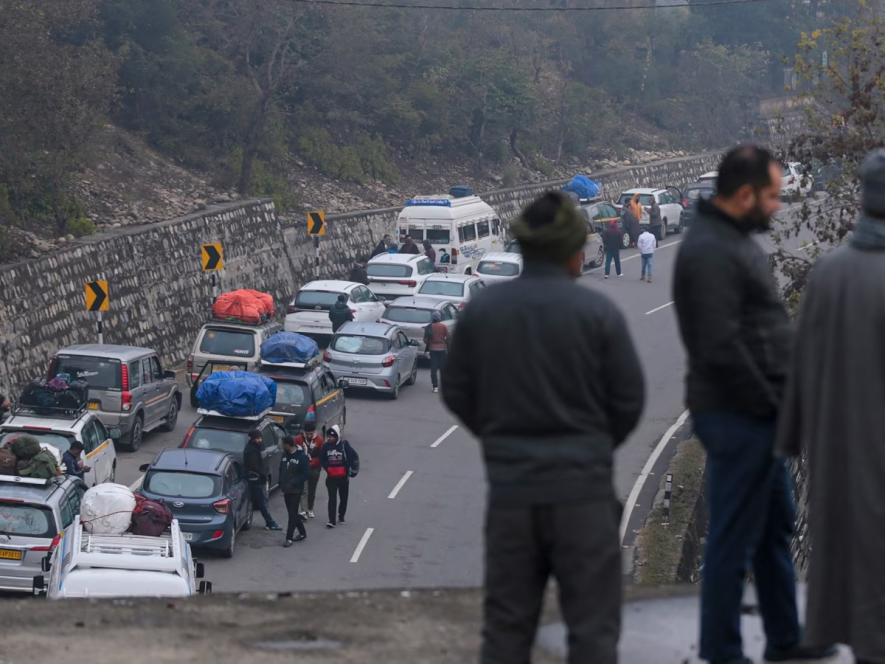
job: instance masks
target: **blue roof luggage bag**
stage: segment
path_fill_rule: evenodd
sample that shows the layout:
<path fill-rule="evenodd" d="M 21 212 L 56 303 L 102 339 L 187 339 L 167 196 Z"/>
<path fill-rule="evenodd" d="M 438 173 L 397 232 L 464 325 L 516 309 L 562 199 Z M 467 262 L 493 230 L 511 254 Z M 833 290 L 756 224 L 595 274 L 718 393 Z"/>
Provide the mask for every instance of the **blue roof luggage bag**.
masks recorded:
<path fill-rule="evenodd" d="M 266 362 L 277 363 L 295 363 L 304 364 L 320 354 L 317 342 L 305 336 L 291 332 L 280 332 L 266 339 L 261 345 L 260 350 L 261 359 Z"/>
<path fill-rule="evenodd" d="M 561 187 L 561 190 L 567 192 L 573 192 L 578 195 L 579 199 L 591 199 L 599 196 L 602 192 L 602 183 L 594 181 L 583 175 L 578 174 L 571 181 Z"/>
<path fill-rule="evenodd" d="M 270 409 L 275 404 L 277 388 L 276 383 L 267 377 L 241 371 L 217 371 L 210 374 L 200 385 L 196 395 L 202 409 L 215 412 L 227 417 L 253 417 Z"/>

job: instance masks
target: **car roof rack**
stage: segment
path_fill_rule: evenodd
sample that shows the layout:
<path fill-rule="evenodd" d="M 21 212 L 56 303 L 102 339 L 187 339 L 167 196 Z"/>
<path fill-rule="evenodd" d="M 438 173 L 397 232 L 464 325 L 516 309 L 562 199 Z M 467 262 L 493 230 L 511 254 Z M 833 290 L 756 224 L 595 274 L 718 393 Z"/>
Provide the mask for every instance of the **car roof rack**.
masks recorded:
<path fill-rule="evenodd" d="M 85 415 L 88 411 L 86 402 L 82 404 L 77 408 L 69 408 L 29 405 L 16 402 L 10 407 L 10 414 L 13 416 L 21 416 L 38 418 L 43 419 L 53 419 L 76 420 Z"/>
<path fill-rule="evenodd" d="M 290 362 L 274 362 L 262 359 L 260 361 L 261 366 L 270 367 L 279 367 L 301 369 L 309 368 L 313 366 L 318 366 L 322 363 L 321 356 L 318 355 L 311 358 L 306 363 Z"/>
<path fill-rule="evenodd" d="M 269 408 L 258 414 L 246 416 L 234 416 L 226 415 L 217 411 L 201 408 L 196 410 L 199 415 L 225 418 L 232 419 L 254 421 L 259 421 L 265 417 L 269 413 L 271 409 Z"/>
<path fill-rule="evenodd" d="M 44 487 L 49 486 L 53 478 L 47 479 L 8 475 L 0 475 L 0 482 L 32 486 Z"/>

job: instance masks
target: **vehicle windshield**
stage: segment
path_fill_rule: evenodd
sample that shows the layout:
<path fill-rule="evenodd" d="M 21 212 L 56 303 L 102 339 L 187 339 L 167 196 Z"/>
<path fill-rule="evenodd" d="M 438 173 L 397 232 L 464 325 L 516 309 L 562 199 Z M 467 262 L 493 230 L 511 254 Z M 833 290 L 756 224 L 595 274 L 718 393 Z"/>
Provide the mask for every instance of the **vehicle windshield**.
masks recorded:
<path fill-rule="evenodd" d="M 433 244 L 450 244 L 451 241 L 449 229 L 427 229 L 426 234 L 426 239 L 430 241 Z"/>
<path fill-rule="evenodd" d="M 73 435 L 68 436 L 64 434 L 51 432 L 45 432 L 30 430 L 24 431 L 4 431 L 0 432 L 0 449 L 13 441 L 23 435 L 28 435 L 32 436 L 42 443 L 51 445 L 55 447 L 62 453 L 68 450 L 73 439 Z"/>
<path fill-rule="evenodd" d="M 252 332 L 215 328 L 210 328 L 205 331 L 200 347 L 200 352 L 205 354 L 235 357 L 252 357 L 255 353 L 255 336 Z"/>
<path fill-rule="evenodd" d="M 275 404 L 290 406 L 303 406 L 308 400 L 307 393 L 308 395 L 307 386 L 303 384 L 286 382 L 276 380 L 277 392 Z"/>
<path fill-rule="evenodd" d="M 338 296 L 342 294 L 338 292 L 320 291 L 305 291 L 299 292 L 294 303 L 295 308 L 311 308 L 319 307 L 329 309 L 337 300 Z"/>
<path fill-rule="evenodd" d="M 379 263 L 375 264 L 369 263 L 366 268 L 368 277 L 410 277 L 413 272 L 413 268 L 408 265 L 385 263 Z"/>
<path fill-rule="evenodd" d="M 464 292 L 464 282 L 440 280 L 426 280 L 418 292 L 421 294 L 432 295 L 442 295 L 447 296 L 462 297 Z"/>
<path fill-rule="evenodd" d="M 390 306 L 382 317 L 386 320 L 403 323 L 420 324 L 430 324 L 432 317 L 432 310 Z"/>
<path fill-rule="evenodd" d="M 332 345 L 333 350 L 344 353 L 362 355 L 381 355 L 388 351 L 388 342 L 386 338 L 349 335 L 339 335 L 334 338 Z"/>
<path fill-rule="evenodd" d="M 51 539 L 57 534 L 54 517 L 49 506 L 28 504 L 17 502 L 10 502 L 0 498 L 0 531 L 11 535 L 24 537 L 47 538 Z"/>
<path fill-rule="evenodd" d="M 782 168 L 782 175 L 785 176 L 791 175 L 791 170 L 789 165 L 783 165 Z"/>
<path fill-rule="evenodd" d="M 698 199 L 702 197 L 706 198 L 713 195 L 714 191 L 712 187 L 699 187 L 695 188 L 687 188 L 685 192 L 686 197 L 690 200 L 694 200 Z"/>
<path fill-rule="evenodd" d="M 654 199 L 654 196 L 650 194 L 640 194 L 639 197 L 640 204 L 643 206 L 651 206 Z M 632 200 L 634 195 L 625 193 L 621 195 L 618 204 L 623 205 Z"/>
<path fill-rule="evenodd" d="M 91 389 L 103 390 L 114 389 L 121 389 L 121 361 L 94 357 L 67 355 L 58 355 L 54 371 L 55 375 L 66 374 L 73 380 L 85 380 Z"/>
<path fill-rule="evenodd" d="M 144 487 L 145 491 L 163 496 L 185 498 L 210 498 L 220 493 L 221 481 L 219 477 L 196 473 L 175 471 L 154 471 L 147 474 L 144 481 Z"/>
<path fill-rule="evenodd" d="M 240 431 L 233 431 L 222 429 L 197 428 L 188 444 L 188 447 L 220 451 L 236 454 L 242 454 L 247 443 L 247 433 Z"/>
<path fill-rule="evenodd" d="M 502 276 L 516 276 L 520 273 L 518 264 L 498 261 L 481 261 L 477 268 L 477 273 L 484 274 Z"/>

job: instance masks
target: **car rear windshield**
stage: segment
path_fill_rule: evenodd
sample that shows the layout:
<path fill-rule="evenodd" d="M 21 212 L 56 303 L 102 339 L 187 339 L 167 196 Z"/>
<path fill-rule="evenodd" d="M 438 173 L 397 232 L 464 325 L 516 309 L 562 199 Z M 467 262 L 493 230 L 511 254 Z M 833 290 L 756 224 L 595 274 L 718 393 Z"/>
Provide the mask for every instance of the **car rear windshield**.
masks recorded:
<path fill-rule="evenodd" d="M 145 491 L 164 496 L 186 498 L 210 498 L 220 494 L 221 482 L 220 477 L 196 473 L 175 471 L 154 471 L 147 474 L 144 483 Z"/>
<path fill-rule="evenodd" d="M 698 187 L 694 188 L 687 188 L 685 191 L 686 198 L 690 200 L 694 200 L 698 199 L 702 197 L 708 197 L 713 195 L 714 189 L 711 187 Z"/>
<path fill-rule="evenodd" d="M 277 380 L 276 383 L 277 387 L 276 402 L 274 403 L 289 406 L 303 406 L 308 400 L 308 389 L 306 385 L 297 383 L 285 382 Z"/>
<path fill-rule="evenodd" d="M 369 263 L 366 268 L 368 277 L 391 277 L 402 278 L 412 276 L 413 268 L 408 265 L 381 263 L 375 264 Z"/>
<path fill-rule="evenodd" d="M 0 432 L 0 449 L 21 436 L 26 434 L 34 437 L 41 443 L 48 444 L 55 447 L 62 453 L 68 450 L 73 439 L 59 433 L 43 432 L 31 430 L 23 431 Z"/>
<path fill-rule="evenodd" d="M 305 308 L 314 309 L 318 307 L 325 309 L 329 309 L 337 300 L 338 296 L 343 294 L 339 292 L 319 291 L 301 291 L 297 294 L 294 306 L 297 308 Z"/>
<path fill-rule="evenodd" d="M 0 499 L 0 533 L 23 537 L 52 538 L 57 534 L 53 514 L 49 507 L 40 505 L 35 505 L 16 502 L 8 502 Z"/>
<path fill-rule="evenodd" d="M 382 317 L 386 320 L 403 323 L 420 324 L 428 324 L 431 322 L 432 314 L 431 310 L 424 309 L 390 306 Z"/>
<path fill-rule="evenodd" d="M 641 206 L 651 206 L 654 199 L 653 195 L 649 194 L 640 194 L 639 199 Z M 633 199 L 633 194 L 622 194 L 618 202 L 621 206 Z"/>
<path fill-rule="evenodd" d="M 496 261 L 481 261 L 477 268 L 477 273 L 483 274 L 503 276 L 517 276 L 519 273 L 519 264 Z"/>
<path fill-rule="evenodd" d="M 428 229 L 426 232 L 426 239 L 430 241 L 433 244 L 450 244 L 451 241 L 450 236 L 450 230 L 446 229 Z"/>
<path fill-rule="evenodd" d="M 252 332 L 210 328 L 205 331 L 200 347 L 200 352 L 212 355 L 235 357 L 252 357 L 255 353 L 255 336 Z"/>
<path fill-rule="evenodd" d="M 455 281 L 433 280 L 427 280 L 419 290 L 419 294 L 434 295 L 439 295 L 459 297 L 463 296 L 464 292 L 464 283 Z"/>
<path fill-rule="evenodd" d="M 220 451 L 236 454 L 242 454 L 247 443 L 247 433 L 240 431 L 233 431 L 222 429 L 197 428 L 188 444 L 188 447 Z"/>
<path fill-rule="evenodd" d="M 360 355 L 381 355 L 388 351 L 388 342 L 387 338 L 350 335 L 339 335 L 334 338 L 332 345 L 332 350 L 344 353 Z"/>
<path fill-rule="evenodd" d="M 70 376 L 71 380 L 85 380 L 92 389 L 104 390 L 113 389 L 121 389 L 121 362 L 117 360 L 85 356 L 63 355 L 58 355 L 54 371 L 55 375 L 66 374 Z"/>

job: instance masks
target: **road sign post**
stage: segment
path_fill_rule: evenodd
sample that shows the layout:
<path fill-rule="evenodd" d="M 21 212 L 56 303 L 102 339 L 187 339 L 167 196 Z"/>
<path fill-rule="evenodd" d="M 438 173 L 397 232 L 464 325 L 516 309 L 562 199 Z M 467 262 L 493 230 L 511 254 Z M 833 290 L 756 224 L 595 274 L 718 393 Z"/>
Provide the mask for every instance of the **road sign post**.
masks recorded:
<path fill-rule="evenodd" d="M 109 310 L 109 293 L 107 281 L 94 281 L 85 283 L 85 298 L 87 311 L 93 312 L 97 312 L 97 323 L 98 343 L 103 345 L 103 321 L 102 312 Z"/>
<path fill-rule="evenodd" d="M 210 278 L 210 282 L 212 290 L 212 305 L 218 297 L 218 280 L 215 272 L 223 270 L 223 249 L 221 242 L 205 244 L 201 246 L 202 270 L 211 272 Z"/>
<path fill-rule="evenodd" d="M 315 256 L 315 268 L 316 280 L 320 280 L 320 261 L 319 236 L 325 235 L 326 231 L 324 211 L 314 211 L 308 213 L 307 224 L 308 234 L 314 238 Z"/>

